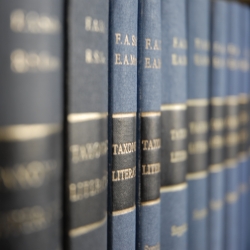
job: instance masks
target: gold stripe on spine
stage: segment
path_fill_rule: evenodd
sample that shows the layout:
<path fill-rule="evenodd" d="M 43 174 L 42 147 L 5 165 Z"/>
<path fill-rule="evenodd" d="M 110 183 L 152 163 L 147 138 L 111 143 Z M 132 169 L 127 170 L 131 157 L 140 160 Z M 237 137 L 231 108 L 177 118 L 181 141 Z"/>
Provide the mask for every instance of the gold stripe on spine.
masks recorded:
<path fill-rule="evenodd" d="M 182 103 L 178 104 L 165 104 L 161 106 L 161 111 L 174 110 L 186 110 L 187 107 L 186 104 Z"/>
<path fill-rule="evenodd" d="M 99 113 L 95 112 L 97 113 L 75 113 L 69 114 L 67 118 L 68 120 L 68 122 L 73 123 L 82 122 L 86 121 L 102 119 L 107 117 L 108 113 Z"/>
<path fill-rule="evenodd" d="M 112 114 L 112 118 L 122 118 L 135 117 L 136 115 L 136 113 L 118 113 L 116 114 Z"/>
<path fill-rule="evenodd" d="M 207 106 L 209 103 L 208 99 L 190 99 L 188 100 L 187 101 L 187 105 L 190 106 Z"/>
<path fill-rule="evenodd" d="M 41 138 L 49 136 L 53 134 L 55 134 L 61 131 L 61 126 L 57 124 L 32 124 L 28 125 L 22 124 L 24 125 L 18 125 L 6 126 L 0 127 L 0 141 L 23 141 Z"/>
<path fill-rule="evenodd" d="M 239 104 L 239 100 L 238 96 L 227 96 L 225 100 L 226 104 L 229 105 L 238 105 Z"/>
<path fill-rule="evenodd" d="M 113 216 L 117 216 L 129 213 L 135 210 L 135 206 L 125 209 L 111 212 L 113 213 L 112 214 Z"/>
<path fill-rule="evenodd" d="M 210 103 L 215 106 L 223 106 L 225 103 L 225 98 L 223 97 L 215 97 L 210 99 Z"/>
<path fill-rule="evenodd" d="M 200 172 L 188 173 L 186 176 L 187 180 L 191 180 L 202 179 L 207 177 L 207 171 L 198 171 Z"/>
<path fill-rule="evenodd" d="M 141 205 L 144 206 L 149 206 L 157 204 L 161 203 L 160 202 L 160 198 L 155 200 L 145 202 L 141 202 Z"/>
<path fill-rule="evenodd" d="M 236 168 L 237 166 L 237 161 L 238 163 L 237 159 L 227 159 L 226 161 L 225 159 L 225 164 L 226 168 Z"/>
<path fill-rule="evenodd" d="M 222 171 L 224 169 L 224 165 L 222 164 L 212 164 L 214 165 L 210 165 L 209 168 L 209 172 L 213 173 L 217 173 Z"/>
<path fill-rule="evenodd" d="M 106 223 L 107 219 L 107 216 L 105 216 L 105 218 L 98 222 L 96 222 L 92 224 L 86 225 L 78 228 L 72 229 L 69 231 L 69 236 L 72 237 L 76 237 L 82 235 L 83 235 L 92 231 L 102 226 Z"/>
<path fill-rule="evenodd" d="M 246 94 L 243 93 L 238 96 L 239 100 L 239 103 L 242 104 L 247 104 L 249 101 L 249 96 Z"/>
<path fill-rule="evenodd" d="M 152 117 L 161 116 L 161 112 L 141 112 L 140 116 L 143 117 Z"/>
<path fill-rule="evenodd" d="M 183 190 L 187 188 L 187 183 L 183 183 L 179 184 L 170 186 L 161 187 L 160 191 L 161 193 L 174 192 Z"/>

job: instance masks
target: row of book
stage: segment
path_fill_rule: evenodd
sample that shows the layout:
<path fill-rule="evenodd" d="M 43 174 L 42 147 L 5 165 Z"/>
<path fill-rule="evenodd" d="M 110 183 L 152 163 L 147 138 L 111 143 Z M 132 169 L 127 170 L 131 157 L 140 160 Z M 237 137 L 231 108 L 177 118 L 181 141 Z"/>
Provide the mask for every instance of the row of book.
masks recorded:
<path fill-rule="evenodd" d="M 2 76 L 0 86 L 0 250 L 106 250 L 188 250 L 250 250 L 250 158 L 249 154 L 250 146 L 250 8 L 247 2 L 218 0 L 20 0 L 16 1 L 0 1 L 0 72 Z"/>

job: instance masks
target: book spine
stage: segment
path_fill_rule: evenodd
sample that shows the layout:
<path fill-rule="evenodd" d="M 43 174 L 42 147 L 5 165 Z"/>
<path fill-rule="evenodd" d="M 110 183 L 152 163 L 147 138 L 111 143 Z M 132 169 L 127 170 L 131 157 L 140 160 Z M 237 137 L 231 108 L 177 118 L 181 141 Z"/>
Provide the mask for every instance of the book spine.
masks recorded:
<path fill-rule="evenodd" d="M 246 20 L 248 28 L 248 32 L 249 32 L 246 36 L 246 42 L 247 46 L 246 51 L 246 57 L 248 64 L 248 69 L 245 75 L 246 78 L 245 81 L 248 82 L 247 86 L 247 92 L 249 100 L 247 109 L 248 111 L 248 115 L 250 115 L 250 86 L 249 82 L 250 78 L 250 33 L 249 29 L 250 17 L 250 9 L 249 5 L 246 5 L 246 10 L 247 16 Z M 248 185 L 247 200 L 247 213 L 246 220 L 247 228 L 246 232 L 247 236 L 249 235 L 250 231 L 250 216 L 248 210 L 249 212 L 250 204 L 250 134 L 248 136 L 247 149 L 248 147 L 248 159 L 247 163 L 248 173 L 247 177 L 248 181 L 247 180 Z M 250 248 L 250 237 L 247 237 L 247 243 L 246 241 L 247 249 Z M 248 129 L 248 133 L 250 133 L 249 129 L 249 126 Z"/>
<path fill-rule="evenodd" d="M 225 249 L 234 250 L 238 249 L 239 230 L 237 225 L 239 221 L 238 211 L 239 209 L 238 200 L 239 168 L 238 160 L 239 128 L 239 121 L 238 117 L 239 109 L 239 99 L 238 97 L 240 88 L 239 87 L 240 76 L 238 67 L 239 63 L 240 49 L 240 7 L 238 3 L 234 2 L 228 2 L 228 16 L 229 14 L 228 23 L 227 66 L 227 85 L 226 114 L 225 120 L 226 124 L 225 145 L 226 168 L 225 173 L 225 241 L 224 245 Z"/>
<path fill-rule="evenodd" d="M 62 69 L 63 65 L 62 60 L 62 6 L 62 1 L 35 1 L 23 0 L 17 1 L 0 2 L 0 28 L 3 35 L 1 40 L 0 53 L 0 70 L 3 80 L 0 86 L 0 148 L 1 152 L 0 159 L 0 249 L 35 249 L 39 250 L 50 249 L 56 250 L 61 249 L 61 229 L 62 199 L 62 163 L 61 158 L 62 132 Z"/>
<path fill-rule="evenodd" d="M 216 250 L 223 249 L 224 225 L 224 148 L 224 131 L 225 99 L 227 91 L 226 86 L 227 86 L 226 77 L 226 60 L 227 26 L 227 3 L 224 1 L 212 1 L 211 44 L 211 76 L 210 95 L 209 118 L 209 156 L 208 160 L 209 164 L 208 189 L 208 205 L 209 209 L 208 226 L 208 250 Z"/>
<path fill-rule="evenodd" d="M 185 177 L 186 173 L 187 153 L 187 138 L 186 115 L 187 85 L 187 48 L 186 25 L 186 1 L 164 0 L 162 2 L 162 104 L 161 108 L 162 120 L 162 137 L 161 182 L 161 248 L 174 250 L 183 249 L 187 249 L 187 230 L 188 226 L 187 215 L 187 186 Z"/>
<path fill-rule="evenodd" d="M 187 176 L 188 184 L 188 199 L 189 203 L 188 212 L 189 223 L 188 244 L 190 249 L 195 250 L 200 250 L 207 249 L 207 216 L 208 212 L 207 183 L 208 153 L 208 106 L 209 71 L 210 57 L 209 59 L 210 47 L 209 33 L 210 27 L 210 1 L 206 0 L 190 0 L 187 7 L 188 15 L 188 101 L 187 124 L 189 133 L 188 138 L 188 172 Z"/>
<path fill-rule="evenodd" d="M 125 245 L 127 249 L 135 249 L 136 245 L 135 239 L 136 237 L 136 208 L 135 204 L 136 196 L 136 124 L 137 98 L 137 35 L 138 13 L 138 0 L 132 0 L 124 1 L 122 0 L 110 1 L 109 58 L 109 202 L 108 206 L 109 216 L 109 228 L 108 249 L 123 249 Z"/>
<path fill-rule="evenodd" d="M 161 16 L 161 0 L 140 0 L 139 2 L 138 51 L 138 122 L 137 126 L 138 130 L 137 136 L 138 140 L 137 147 L 137 172 L 138 184 L 137 191 L 138 195 L 137 202 L 137 249 L 160 249 L 160 181 L 161 159 L 161 114 L 160 110 L 161 102 Z"/>
<path fill-rule="evenodd" d="M 87 0 L 68 1 L 67 12 L 67 17 L 68 23 L 67 27 L 68 59 L 67 65 L 68 71 L 67 100 L 67 123 L 68 141 L 67 145 L 68 163 L 67 197 L 68 205 L 68 216 L 67 214 L 68 225 L 69 249 L 73 250 L 84 249 L 107 249 L 107 174 L 108 166 L 107 151 L 108 147 L 107 138 L 108 134 L 107 130 L 108 92 L 108 0 L 103 1 L 99 0 L 87 1 Z"/>
<path fill-rule="evenodd" d="M 241 31 L 241 55 L 239 63 L 240 74 L 240 78 L 239 111 L 239 175 L 239 185 L 238 189 L 239 197 L 239 249 L 242 250 L 247 249 L 246 242 L 247 244 L 247 221 L 246 219 L 248 215 L 247 199 L 248 183 L 248 149 L 249 125 L 249 117 L 248 108 L 249 104 L 248 87 L 248 68 L 249 68 L 247 55 L 248 53 L 248 42 L 247 37 L 249 36 L 248 15 L 247 9 L 245 4 L 240 4 L 240 11 L 241 21 L 240 25 Z"/>

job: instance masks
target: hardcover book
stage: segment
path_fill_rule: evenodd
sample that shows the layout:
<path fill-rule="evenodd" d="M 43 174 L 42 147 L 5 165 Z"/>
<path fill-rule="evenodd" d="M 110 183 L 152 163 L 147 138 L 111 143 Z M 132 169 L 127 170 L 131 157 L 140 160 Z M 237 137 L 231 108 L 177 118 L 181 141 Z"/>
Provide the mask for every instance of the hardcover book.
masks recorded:
<path fill-rule="evenodd" d="M 239 231 L 238 227 L 239 219 L 238 213 L 239 211 L 238 195 L 239 177 L 238 151 L 239 137 L 239 121 L 238 117 L 239 109 L 239 99 L 238 95 L 240 90 L 239 85 L 240 78 L 239 69 L 239 60 L 241 52 L 240 49 L 240 7 L 238 2 L 228 2 L 228 31 L 227 54 L 227 89 L 225 126 L 226 130 L 225 141 L 225 156 L 226 158 L 225 181 L 225 240 L 224 245 L 225 249 L 234 250 L 238 249 L 239 243 Z"/>
<path fill-rule="evenodd" d="M 225 100 L 227 92 L 226 63 L 227 30 L 227 5 L 226 1 L 216 0 L 212 2 L 211 48 L 211 84 L 209 90 L 210 90 L 209 131 L 209 160 L 208 192 L 208 207 L 209 211 L 208 226 L 208 249 L 211 250 L 223 249 L 224 225 L 224 156 L 224 140 Z"/>
<path fill-rule="evenodd" d="M 137 37 L 138 15 L 138 0 L 110 0 L 110 16 L 109 21 L 110 25 L 109 34 L 109 146 L 109 196 L 108 201 L 109 223 L 108 249 L 122 249 L 126 246 L 126 249 L 135 249 L 136 245 L 135 239 L 136 229 L 136 164 L 136 122 L 137 100 Z"/>
<path fill-rule="evenodd" d="M 187 186 L 185 177 L 187 164 L 187 138 L 186 115 L 187 83 L 187 48 L 186 25 L 186 1 L 182 0 L 178 1 L 174 0 L 163 0 L 162 3 L 162 92 L 162 104 L 161 108 L 162 116 L 162 130 L 161 139 L 162 145 L 161 176 L 161 248 L 174 250 L 187 249 L 187 231 L 188 227 L 187 214 Z"/>
<path fill-rule="evenodd" d="M 67 142 L 66 146 L 67 162 L 66 199 L 67 205 L 66 210 L 68 246 L 70 250 L 91 249 L 107 249 L 107 202 L 108 160 L 107 156 L 108 144 L 107 116 L 108 106 L 108 0 L 94 0 L 90 1 L 84 0 L 73 0 L 68 2 L 67 11 L 67 67 L 68 71 L 67 82 Z"/>
<path fill-rule="evenodd" d="M 160 249 L 160 182 L 161 160 L 161 114 L 160 110 L 161 102 L 161 0 L 139 0 L 138 53 L 138 121 L 137 125 L 138 129 L 137 134 L 138 141 L 137 146 L 138 153 L 137 162 L 137 174 L 138 184 L 137 191 L 138 195 L 137 202 L 137 249 Z"/>
<path fill-rule="evenodd" d="M 47 0 L 41 1 L 19 0 L 21 1 L 0 1 L 0 29 L 2 33 L 0 51 L 0 71 L 3 80 L 0 85 L 0 206 L 0 248 L 12 250 L 17 249 L 23 250 L 32 249 L 40 250 L 49 249 L 61 249 L 62 245 L 61 229 L 62 207 L 62 115 L 63 60 L 62 37 L 63 25 L 62 21 L 63 5 L 62 1 L 51 1 Z"/>
<path fill-rule="evenodd" d="M 203 250 L 207 249 L 207 221 L 208 209 L 207 186 L 208 152 L 208 131 L 209 127 L 208 123 L 209 85 L 210 77 L 209 73 L 210 63 L 210 39 L 209 35 L 210 25 L 210 0 L 190 0 L 187 7 L 188 17 L 188 76 L 188 99 L 187 103 L 188 107 L 187 111 L 188 141 L 188 172 L 187 176 L 188 186 L 188 218 L 189 222 L 188 241 L 189 249 L 196 250 Z"/>

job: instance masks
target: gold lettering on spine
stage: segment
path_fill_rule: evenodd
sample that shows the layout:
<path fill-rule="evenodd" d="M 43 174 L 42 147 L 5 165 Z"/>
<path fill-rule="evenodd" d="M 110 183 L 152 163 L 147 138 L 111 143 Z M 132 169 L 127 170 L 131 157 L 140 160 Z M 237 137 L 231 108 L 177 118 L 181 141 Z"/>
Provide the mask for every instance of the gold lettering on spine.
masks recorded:
<path fill-rule="evenodd" d="M 160 250 L 160 243 L 158 243 L 158 244 L 154 246 L 150 246 L 146 245 L 144 248 L 144 250 Z"/>
<path fill-rule="evenodd" d="M 105 33 L 105 24 L 103 20 L 99 20 L 91 17 L 90 16 L 86 16 L 88 17 L 85 17 L 85 30 L 88 31 L 101 33 Z"/>
<path fill-rule="evenodd" d="M 75 202 L 92 197 L 97 195 L 105 190 L 106 190 L 107 182 L 107 177 L 105 174 L 103 177 L 99 179 L 99 178 L 94 179 L 76 183 L 71 183 L 69 186 L 69 194 L 70 200 L 71 202 Z"/>
<path fill-rule="evenodd" d="M 115 144 L 112 145 L 113 151 L 113 155 L 120 155 L 129 154 L 135 152 L 136 152 L 136 142 L 131 142 L 127 143 Z"/>
<path fill-rule="evenodd" d="M 201 122 L 190 122 L 189 125 L 190 133 L 193 134 L 202 134 L 207 132 L 208 130 L 208 123 L 204 121 L 199 121 Z"/>
<path fill-rule="evenodd" d="M 21 49 L 17 49 L 12 52 L 10 56 L 11 65 L 10 66 L 12 71 L 16 73 L 37 72 L 42 72 L 55 71 L 59 69 L 60 67 L 60 61 L 57 57 L 50 55 L 50 53 L 46 51 L 36 52 L 32 51 L 28 52 Z"/>
<path fill-rule="evenodd" d="M 85 51 L 85 62 L 88 64 L 104 64 L 106 63 L 106 59 L 103 52 L 102 51 L 87 49 Z"/>
<path fill-rule="evenodd" d="M 231 204 L 235 203 L 238 199 L 238 195 L 237 192 L 231 192 L 227 194 L 225 198 L 225 199 L 227 203 Z"/>
<path fill-rule="evenodd" d="M 112 180 L 113 182 L 122 181 L 134 178 L 136 177 L 136 167 L 132 167 L 134 168 L 129 168 L 125 169 L 117 170 L 112 171 Z"/>
<path fill-rule="evenodd" d="M 115 44 L 121 45 L 132 46 L 137 46 L 137 39 L 135 35 L 130 35 L 132 36 L 127 35 L 127 34 L 123 37 L 121 33 L 115 33 Z"/>
<path fill-rule="evenodd" d="M 188 145 L 188 152 L 191 154 L 199 154 L 207 152 L 208 148 L 207 142 L 205 141 L 197 141 L 193 142 L 190 142 Z"/>
<path fill-rule="evenodd" d="M 193 211 L 193 219 L 196 220 L 200 220 L 204 219 L 207 215 L 207 210 L 205 207 L 204 209 L 196 210 Z"/>
<path fill-rule="evenodd" d="M 210 42 L 207 40 L 203 40 L 199 38 L 195 38 L 194 41 L 195 48 L 198 50 L 208 51 L 210 48 Z"/>
<path fill-rule="evenodd" d="M 187 130 L 185 129 L 173 129 L 170 131 L 171 139 L 172 141 L 181 140 L 185 139 L 187 136 Z"/>
<path fill-rule="evenodd" d="M 161 167 L 160 163 L 152 163 L 154 164 L 142 165 L 142 175 L 150 175 L 160 173 L 161 169 Z"/>
<path fill-rule="evenodd" d="M 82 145 L 71 145 L 69 149 L 71 153 L 71 160 L 73 163 L 77 163 L 89 160 L 101 158 L 100 157 L 107 154 L 108 147 L 107 146 L 107 140 L 106 140 L 102 142 L 99 142 L 89 143 Z"/>
<path fill-rule="evenodd" d="M 171 228 L 171 236 L 175 236 L 180 237 L 185 233 L 186 233 L 188 228 L 187 224 L 184 224 L 179 226 L 173 225 Z"/>
<path fill-rule="evenodd" d="M 12 12 L 10 16 L 10 27 L 13 32 L 24 33 L 43 34 L 45 33 L 49 34 L 58 33 L 61 29 L 61 24 L 57 17 L 55 17 L 43 14 L 33 11 L 25 12 L 24 10 L 18 9 Z"/>
<path fill-rule="evenodd" d="M 7 167 L 1 167 L 0 165 L 0 190 L 4 188 L 11 190 L 27 189 L 32 188 L 38 188 L 43 185 L 47 177 L 48 178 L 53 174 L 57 167 L 57 165 L 56 161 L 50 160 L 52 161 L 43 161 L 45 162 L 34 161 L 29 163 L 25 163 L 16 165 L 11 168 Z"/>
<path fill-rule="evenodd" d="M 182 162 L 186 160 L 187 158 L 187 152 L 184 150 L 180 150 L 182 151 L 178 151 L 172 152 L 170 154 L 170 162 L 173 163 Z"/>
<path fill-rule="evenodd" d="M 210 209 L 214 211 L 217 211 L 222 209 L 223 205 L 223 201 L 221 200 L 212 200 L 211 202 L 210 200 L 209 206 L 210 204 Z"/>
<path fill-rule="evenodd" d="M 58 220 L 60 216 L 59 208 L 56 203 L 52 203 L 45 207 L 37 206 L 30 207 L 26 207 L 19 209 L 12 210 L 4 213 L 0 213 L 0 238 L 3 238 L 12 236 L 16 236 L 25 234 L 26 235 L 43 230 L 49 227 L 53 222 L 53 220 Z"/>
<path fill-rule="evenodd" d="M 173 48 L 174 48 L 185 49 L 183 50 L 187 49 L 187 43 L 186 39 L 181 39 L 177 37 L 173 37 L 173 42 L 172 44 Z"/>
<path fill-rule="evenodd" d="M 187 64 L 187 59 L 186 55 L 178 55 L 173 53 L 171 56 L 172 60 L 170 61 L 172 61 L 172 65 L 175 66 L 186 66 Z"/>
<path fill-rule="evenodd" d="M 161 148 L 161 139 L 157 138 L 159 139 L 146 140 L 142 140 L 143 149 L 142 147 L 142 149 L 143 151 L 148 150 L 153 150 Z"/>

